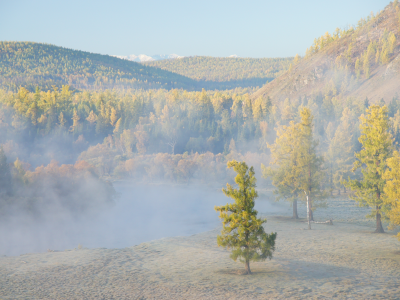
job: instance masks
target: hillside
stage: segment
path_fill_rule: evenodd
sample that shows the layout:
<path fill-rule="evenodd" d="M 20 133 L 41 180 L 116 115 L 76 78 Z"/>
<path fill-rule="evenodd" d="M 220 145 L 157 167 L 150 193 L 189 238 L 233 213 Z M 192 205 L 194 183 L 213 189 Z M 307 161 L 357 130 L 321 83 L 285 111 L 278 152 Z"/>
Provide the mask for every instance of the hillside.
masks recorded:
<path fill-rule="evenodd" d="M 51 89 L 52 85 L 60 86 L 67 84 L 76 89 L 97 89 L 120 88 L 183 88 L 191 90 L 198 88 L 198 83 L 191 79 L 165 70 L 110 56 L 69 49 L 52 45 L 29 42 L 0 42 L 0 87 L 16 91 L 20 85 L 32 90 L 37 86 L 44 90 Z"/>
<path fill-rule="evenodd" d="M 280 75 L 288 69 L 294 58 L 246 58 L 224 57 L 214 57 L 197 56 L 193 57 L 186 57 L 178 59 L 174 59 L 146 62 L 144 64 L 150 66 L 158 67 L 162 69 L 177 73 L 199 81 L 210 82 L 217 82 L 231 88 L 238 87 L 260 86 Z"/>
<path fill-rule="evenodd" d="M 399 45 L 400 25 L 400 5 L 396 0 L 375 16 L 372 14 L 365 19 L 361 19 L 356 26 L 341 30 L 337 29 L 333 35 L 327 33 L 323 36 L 315 40 L 314 44 L 308 49 L 306 56 L 299 61 L 288 71 L 263 87 L 252 95 L 253 100 L 261 96 L 270 97 L 274 103 L 279 103 L 288 98 L 290 100 L 302 98 L 323 98 L 324 103 L 342 103 L 355 98 L 362 99 L 368 98 L 370 103 L 379 101 L 383 98 L 387 102 L 400 95 L 400 49 Z"/>

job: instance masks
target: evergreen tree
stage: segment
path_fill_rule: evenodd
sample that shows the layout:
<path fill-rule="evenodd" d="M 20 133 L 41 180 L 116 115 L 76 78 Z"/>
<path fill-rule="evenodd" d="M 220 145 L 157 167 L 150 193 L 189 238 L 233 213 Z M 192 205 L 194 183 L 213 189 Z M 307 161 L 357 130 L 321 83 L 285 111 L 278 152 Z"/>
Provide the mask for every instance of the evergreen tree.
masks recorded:
<path fill-rule="evenodd" d="M 12 193 L 12 183 L 11 185 L 12 180 L 10 168 L 8 163 L 7 162 L 7 158 L 5 154 L 2 145 L 0 148 L 0 196 L 6 196 L 4 195 L 10 196 Z"/>
<path fill-rule="evenodd" d="M 383 176 L 387 168 L 387 159 L 392 156 L 392 137 L 389 130 L 388 110 L 386 106 L 381 107 L 377 105 L 373 105 L 366 111 L 367 115 L 360 117 L 361 125 L 360 123 L 361 135 L 358 140 L 362 145 L 361 151 L 355 154 L 356 158 L 353 168 L 353 172 L 358 169 L 361 169 L 363 179 L 359 180 L 355 179 L 351 181 L 350 177 L 344 184 L 355 192 L 351 198 L 359 203 L 360 206 L 371 207 L 372 211 L 370 217 L 376 217 L 376 233 L 383 233 L 382 220 L 387 211 L 387 206 L 384 202 L 384 189 L 386 182 Z"/>
<path fill-rule="evenodd" d="M 400 110 L 397 111 L 397 112 L 393 117 L 389 118 L 390 122 L 390 131 L 394 139 L 395 144 L 398 145 L 400 141 Z"/>
<path fill-rule="evenodd" d="M 321 188 L 325 175 L 322 169 L 323 158 L 317 154 L 318 141 L 314 140 L 312 131 L 313 123 L 313 117 L 309 108 L 304 108 L 300 111 L 301 121 L 298 123 L 290 122 L 290 126 L 285 126 L 277 132 L 277 138 L 274 145 L 270 146 L 273 159 L 270 165 L 278 165 L 276 169 L 262 167 L 264 177 L 272 177 L 273 183 L 277 189 L 275 191 L 280 197 L 285 198 L 293 202 L 293 217 L 297 218 L 297 197 L 301 197 L 306 196 L 308 216 L 309 221 L 313 221 L 313 204 L 326 198 L 326 194 Z M 310 222 L 309 229 L 311 229 Z"/>
<path fill-rule="evenodd" d="M 332 187 L 336 188 L 340 195 L 340 189 L 342 185 L 343 180 L 349 176 L 351 171 L 354 158 L 353 136 L 352 131 L 352 123 L 350 117 L 350 112 L 348 108 L 345 108 L 342 115 L 341 122 L 337 129 L 336 128 L 335 134 L 329 146 L 327 155 L 331 170 Z"/>
<path fill-rule="evenodd" d="M 276 233 L 266 234 L 263 227 L 266 220 L 257 218 L 257 212 L 254 208 L 254 200 L 259 196 L 255 190 L 256 184 L 256 180 L 253 166 L 249 169 L 245 162 L 238 162 L 234 160 L 227 163 L 228 168 L 232 168 L 237 174 L 235 181 L 239 189 L 235 189 L 228 183 L 227 188 L 223 190 L 224 194 L 234 200 L 234 203 L 223 206 L 215 207 L 215 210 L 220 212 L 219 216 L 222 220 L 223 226 L 221 233 L 217 238 L 218 245 L 232 250 L 231 258 L 236 261 L 238 259 L 245 264 L 246 274 L 251 274 L 250 265 L 250 261 L 263 261 L 268 258 L 272 259 L 272 254 L 275 248 Z"/>
<path fill-rule="evenodd" d="M 299 124 L 299 138 L 300 142 L 297 151 L 299 152 L 298 159 L 299 162 L 298 169 L 300 188 L 305 193 L 307 204 L 308 224 L 308 228 L 311 229 L 310 221 L 313 221 L 313 210 L 314 203 L 325 199 L 328 195 L 322 189 L 322 184 L 325 178 L 324 172 L 322 168 L 323 160 L 322 156 L 317 154 L 318 141 L 313 138 L 313 117 L 309 108 L 303 108 L 300 112 L 301 120 Z"/>
<path fill-rule="evenodd" d="M 399 109 L 398 95 L 396 93 L 395 97 L 393 97 L 388 106 L 388 116 L 390 117 L 394 117 L 395 114 Z"/>
<path fill-rule="evenodd" d="M 394 150 L 393 157 L 387 159 L 387 164 L 388 168 L 385 172 L 383 177 L 386 181 L 386 184 L 384 188 L 385 198 L 385 204 L 390 206 L 390 209 L 388 213 L 388 217 L 389 217 L 392 229 L 396 226 L 400 226 L 400 156 L 399 152 L 395 151 Z M 400 241 L 400 231 L 397 236 Z"/>
<path fill-rule="evenodd" d="M 293 211 L 293 218 L 298 219 L 297 205 L 297 201 L 301 192 L 298 180 L 298 155 L 297 150 L 299 146 L 300 139 L 299 138 L 298 125 L 291 121 L 288 126 L 283 126 L 277 129 L 277 137 L 273 145 L 267 145 L 271 152 L 272 159 L 269 167 L 265 167 L 262 163 L 261 165 L 263 177 L 272 179 L 272 183 L 276 188 L 274 192 L 278 197 L 277 200 L 284 199 L 292 203 Z M 277 165 L 277 168 L 272 168 L 271 165 Z"/>

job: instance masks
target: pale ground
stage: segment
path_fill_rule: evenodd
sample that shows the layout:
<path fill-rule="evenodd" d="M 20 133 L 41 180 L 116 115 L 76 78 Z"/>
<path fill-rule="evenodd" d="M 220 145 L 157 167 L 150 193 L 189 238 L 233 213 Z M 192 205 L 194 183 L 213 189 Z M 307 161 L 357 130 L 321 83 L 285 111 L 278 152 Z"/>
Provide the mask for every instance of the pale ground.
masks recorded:
<path fill-rule="evenodd" d="M 216 246 L 216 237 L 221 228 L 188 237 L 165 238 L 122 249 L 78 249 L 56 252 L 29 254 L 13 257 L 0 257 L 0 299 L 332 299 L 400 299 L 400 243 L 391 232 L 384 234 L 373 234 L 373 224 L 363 221 L 365 211 L 354 207 L 353 203 L 346 200 L 336 200 L 329 208 L 316 213 L 314 217 L 323 219 L 330 215 L 334 220 L 334 226 L 314 224 L 312 231 L 306 230 L 307 226 L 303 221 L 296 222 L 286 217 L 270 216 L 265 227 L 267 232 L 276 231 L 278 235 L 273 260 L 251 264 L 253 275 L 242 275 L 243 265 L 230 259 L 227 251 Z"/>

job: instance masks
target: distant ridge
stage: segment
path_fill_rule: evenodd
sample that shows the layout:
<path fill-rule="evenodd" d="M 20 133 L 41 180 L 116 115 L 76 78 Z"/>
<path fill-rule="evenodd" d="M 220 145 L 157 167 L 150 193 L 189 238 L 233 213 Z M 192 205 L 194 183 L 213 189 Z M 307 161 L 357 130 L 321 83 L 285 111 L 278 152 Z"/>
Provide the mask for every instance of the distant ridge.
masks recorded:
<path fill-rule="evenodd" d="M 343 30 L 337 30 L 333 35 L 327 34 L 315 40 L 315 44 L 307 50 L 307 55 L 296 63 L 286 72 L 264 86 L 252 95 L 252 100 L 261 97 L 270 97 L 275 104 L 282 102 L 286 99 L 293 100 L 319 97 L 327 103 L 332 102 L 349 101 L 353 98 L 369 99 L 370 103 L 379 101 L 383 99 L 387 102 L 400 95 L 400 4 L 395 2 L 388 5 L 385 9 L 375 16 L 371 15 L 359 21 L 356 27 Z"/>
<path fill-rule="evenodd" d="M 227 86 L 236 87 L 234 86 L 249 87 L 260 87 L 280 75 L 288 69 L 294 57 L 282 58 L 241 58 L 234 55 L 228 57 L 214 57 L 202 56 L 184 57 L 180 59 L 174 59 L 151 61 L 143 62 L 144 65 L 158 67 L 190 78 L 198 81 L 213 82 L 218 82 Z"/>
<path fill-rule="evenodd" d="M 76 89 L 120 89 L 179 88 L 191 90 L 200 89 L 199 83 L 194 80 L 172 72 L 107 55 L 96 54 L 87 52 L 69 49 L 52 45 L 32 42 L 0 42 L 0 87 L 12 90 L 17 90 L 19 86 L 23 86 L 31 90 L 38 86 L 43 89 L 50 89 L 54 86 L 68 85 Z"/>

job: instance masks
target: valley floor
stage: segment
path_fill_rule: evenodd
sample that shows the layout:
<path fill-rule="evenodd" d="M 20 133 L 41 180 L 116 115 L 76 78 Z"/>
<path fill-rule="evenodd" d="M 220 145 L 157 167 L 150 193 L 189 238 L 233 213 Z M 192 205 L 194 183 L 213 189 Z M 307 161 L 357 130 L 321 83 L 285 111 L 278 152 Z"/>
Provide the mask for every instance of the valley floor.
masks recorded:
<path fill-rule="evenodd" d="M 244 269 L 243 265 L 230 259 L 227 251 L 216 246 L 216 239 L 219 229 L 187 237 L 165 238 L 122 249 L 78 249 L 0 258 L 0 299 L 332 299 L 400 299 L 400 243 L 392 233 L 374 234 L 371 226 L 353 223 L 334 222 L 334 226 L 315 224 L 310 232 L 304 220 L 294 221 L 286 217 L 270 216 L 266 225 L 266 232 L 276 231 L 278 234 L 276 251 L 272 260 L 251 264 L 253 275 L 241 275 Z"/>

